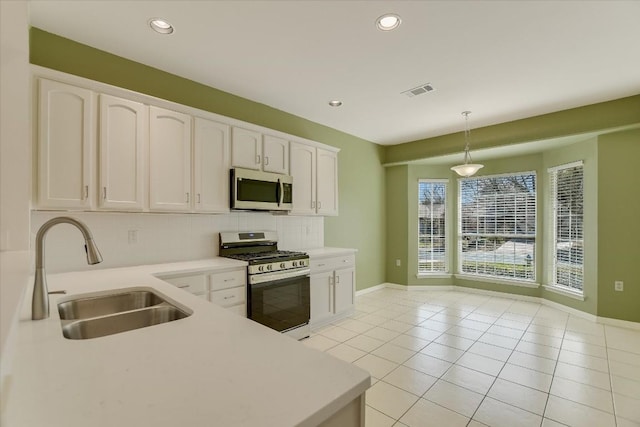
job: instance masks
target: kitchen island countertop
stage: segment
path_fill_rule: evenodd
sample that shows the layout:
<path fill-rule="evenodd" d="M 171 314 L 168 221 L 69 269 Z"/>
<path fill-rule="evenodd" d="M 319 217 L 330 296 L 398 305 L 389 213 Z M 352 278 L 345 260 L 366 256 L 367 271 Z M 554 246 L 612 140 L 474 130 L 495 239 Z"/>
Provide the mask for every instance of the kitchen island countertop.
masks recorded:
<path fill-rule="evenodd" d="M 47 275 L 49 291 L 66 290 L 66 295 L 50 294 L 51 317 L 37 321 L 30 320 L 31 285 L 27 291 L 13 344 L 9 392 L 4 395 L 2 426 L 175 426 L 317 426 L 361 395 L 370 386 L 370 376 L 366 371 L 303 344 L 170 285 L 156 277 L 168 274 L 210 272 L 244 267 L 247 263 L 225 258 Z M 194 313 L 185 319 L 85 341 L 63 338 L 57 304 L 80 294 L 130 287 L 151 288 Z"/>

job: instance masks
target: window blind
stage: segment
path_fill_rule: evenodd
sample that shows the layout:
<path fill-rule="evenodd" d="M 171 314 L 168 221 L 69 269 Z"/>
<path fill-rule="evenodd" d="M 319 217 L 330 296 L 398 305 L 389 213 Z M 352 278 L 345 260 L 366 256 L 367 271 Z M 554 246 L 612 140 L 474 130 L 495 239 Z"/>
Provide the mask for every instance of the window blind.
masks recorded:
<path fill-rule="evenodd" d="M 534 172 L 459 179 L 459 271 L 466 274 L 531 281 L 535 280 L 536 203 L 536 176 Z"/>
<path fill-rule="evenodd" d="M 584 270 L 583 196 L 583 162 L 578 162 L 549 169 L 551 204 L 553 208 L 553 246 L 552 250 L 553 256 L 553 285 L 564 286 L 576 291 L 582 292 L 583 288 Z"/>
<path fill-rule="evenodd" d="M 446 227 L 446 206 L 447 182 L 440 180 L 419 180 L 418 191 L 418 273 L 439 273 L 448 271 L 447 262 Z"/>

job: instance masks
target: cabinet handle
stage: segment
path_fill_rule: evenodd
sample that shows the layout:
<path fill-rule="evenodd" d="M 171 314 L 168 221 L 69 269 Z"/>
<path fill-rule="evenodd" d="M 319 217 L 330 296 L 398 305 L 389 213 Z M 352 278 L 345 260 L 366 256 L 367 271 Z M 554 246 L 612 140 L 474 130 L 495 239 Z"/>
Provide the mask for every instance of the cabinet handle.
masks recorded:
<path fill-rule="evenodd" d="M 103 187 L 103 199 L 106 200 L 107 198 L 107 188 L 105 187 Z"/>
<path fill-rule="evenodd" d="M 181 284 L 177 285 L 178 288 L 183 289 L 189 288 L 189 285 L 179 285 Z"/>
<path fill-rule="evenodd" d="M 261 157 L 262 156 L 258 155 L 256 157 L 256 164 L 260 164 L 261 162 Z"/>
<path fill-rule="evenodd" d="M 225 300 L 231 299 L 237 297 L 234 295 L 229 296 L 223 297 L 224 301 Z"/>
<path fill-rule="evenodd" d="M 325 266 L 325 264 L 318 264 L 318 268 L 319 267 Z"/>
<path fill-rule="evenodd" d="M 89 186 L 87 185 L 85 185 L 84 190 L 84 200 L 88 199 L 89 193 Z"/>
<path fill-rule="evenodd" d="M 343 262 L 343 263 L 347 263 L 350 261 L 348 259 L 344 259 Z"/>
<path fill-rule="evenodd" d="M 313 200 L 311 203 L 311 208 L 314 209 L 315 209 L 315 203 Z"/>
<path fill-rule="evenodd" d="M 197 203 L 200 204 L 201 202 L 201 194 L 199 193 L 197 193 Z"/>
<path fill-rule="evenodd" d="M 235 281 L 235 278 L 230 278 L 228 279 L 224 279 L 223 282 L 228 282 Z"/>
<path fill-rule="evenodd" d="M 317 208 L 320 209 L 321 209 L 321 201 L 317 201 Z"/>
<path fill-rule="evenodd" d="M 265 165 L 269 165 L 269 160 L 268 156 L 265 156 L 264 159 L 264 163 Z"/>
<path fill-rule="evenodd" d="M 190 195 L 188 191 L 186 194 L 185 192 L 186 196 L 186 203 L 189 203 L 190 197 Z"/>
<path fill-rule="evenodd" d="M 335 283 L 339 284 L 340 282 L 340 276 L 336 276 L 335 281 Z"/>

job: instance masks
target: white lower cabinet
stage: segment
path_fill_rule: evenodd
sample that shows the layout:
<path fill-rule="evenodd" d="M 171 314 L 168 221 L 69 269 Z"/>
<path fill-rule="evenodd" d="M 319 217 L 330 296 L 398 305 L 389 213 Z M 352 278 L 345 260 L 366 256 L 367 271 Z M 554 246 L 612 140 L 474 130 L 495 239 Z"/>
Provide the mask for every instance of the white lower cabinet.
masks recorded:
<path fill-rule="evenodd" d="M 206 272 L 195 274 L 173 274 L 163 275 L 161 279 L 175 286 L 229 310 L 244 317 L 247 315 L 246 300 L 246 267 L 219 272 Z"/>
<path fill-rule="evenodd" d="M 352 313 L 354 309 L 355 293 L 355 255 L 348 255 L 317 259 L 311 258 L 310 293 L 310 303 L 311 315 L 310 323 L 311 327 L 318 327 L 346 316 Z"/>
<path fill-rule="evenodd" d="M 208 295 L 207 276 L 204 274 L 196 274 L 194 275 L 182 275 L 163 277 L 163 280 L 174 285 L 175 286 L 195 295 L 208 300 Z"/>
<path fill-rule="evenodd" d="M 228 309 L 244 317 L 247 315 L 246 302 L 246 268 L 233 270 L 224 272 L 209 274 L 209 301 L 215 304 Z"/>

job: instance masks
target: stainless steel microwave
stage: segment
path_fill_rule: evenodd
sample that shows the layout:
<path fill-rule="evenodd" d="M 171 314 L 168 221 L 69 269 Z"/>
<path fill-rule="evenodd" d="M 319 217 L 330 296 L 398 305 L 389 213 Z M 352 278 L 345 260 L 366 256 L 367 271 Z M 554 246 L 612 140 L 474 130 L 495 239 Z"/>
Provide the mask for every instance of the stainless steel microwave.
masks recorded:
<path fill-rule="evenodd" d="M 288 211 L 292 209 L 292 189 L 293 179 L 291 176 L 246 169 L 236 168 L 230 170 L 230 181 L 231 185 L 230 194 L 230 209 L 247 210 Z"/>

